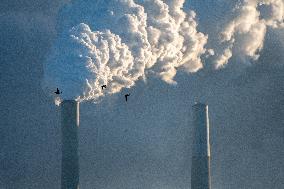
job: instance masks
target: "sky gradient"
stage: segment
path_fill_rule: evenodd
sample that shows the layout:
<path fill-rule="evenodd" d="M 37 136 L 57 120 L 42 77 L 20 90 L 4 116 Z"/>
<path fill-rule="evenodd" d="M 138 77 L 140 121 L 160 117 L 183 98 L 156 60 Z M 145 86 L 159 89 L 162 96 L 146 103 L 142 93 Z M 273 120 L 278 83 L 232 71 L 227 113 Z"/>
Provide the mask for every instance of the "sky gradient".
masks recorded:
<path fill-rule="evenodd" d="M 209 111 L 211 130 L 212 188 L 225 189 L 229 188 L 274 189 L 284 188 L 284 83 L 284 29 L 277 30 L 268 28 L 263 47 L 258 61 L 249 65 L 240 63 L 238 59 L 233 57 L 224 69 L 214 70 L 206 67 L 198 72 L 190 74 L 179 71 L 175 77 L 178 85 L 170 85 L 153 76 L 146 81 L 140 80 L 131 88 L 105 98 L 98 104 L 87 102 L 81 103 L 80 142 L 80 188 L 85 189 L 99 188 L 108 189 L 118 188 L 181 189 L 190 188 L 191 134 L 191 107 L 195 101 L 206 102 L 209 106 Z M 1 120 L 0 131 L 0 189 L 39 189 L 60 188 L 61 147 L 60 142 L 60 109 L 54 105 L 53 99 L 42 90 L 41 83 L 43 76 L 43 64 L 56 38 L 56 22 L 59 9 L 65 3 L 61 1 L 41 1 L 23 0 L 19 1 L 4 1 L 0 6 L 0 67 L 1 89 L 0 116 Z M 218 0 L 220 1 L 186 1 L 184 10 L 192 9 L 196 12 L 199 32 L 210 33 L 216 25 L 211 19 L 215 20 L 230 12 L 233 2 Z M 131 93 L 129 101 L 125 104 L 124 95 L 127 91 Z"/>

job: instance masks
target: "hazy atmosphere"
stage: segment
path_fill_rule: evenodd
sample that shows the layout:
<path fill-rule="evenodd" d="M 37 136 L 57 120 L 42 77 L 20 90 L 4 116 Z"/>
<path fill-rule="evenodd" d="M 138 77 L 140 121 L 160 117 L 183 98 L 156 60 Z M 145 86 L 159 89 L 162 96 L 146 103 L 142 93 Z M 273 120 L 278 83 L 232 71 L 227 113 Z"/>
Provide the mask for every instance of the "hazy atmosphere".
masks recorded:
<path fill-rule="evenodd" d="M 212 189 L 284 189 L 284 4 L 283 0 L 155 0 L 112 0 L 108 1 L 98 0 L 55 0 L 51 1 L 35 0 L 2 0 L 0 4 L 0 76 L 1 82 L 0 123 L 0 189 L 59 189 L 61 172 L 61 143 L 60 108 L 57 104 L 66 99 L 75 99 L 80 101 L 79 153 L 80 169 L 80 189 L 190 189 L 192 128 L 192 105 L 198 101 L 209 105 L 211 148 L 211 175 Z M 55 98 L 54 92 L 57 87 L 63 91 L 62 96 Z M 125 102 L 124 97 L 125 93 L 130 93 L 129 100 Z M 108 85 L 105 91 L 100 89 L 102 84 Z"/>

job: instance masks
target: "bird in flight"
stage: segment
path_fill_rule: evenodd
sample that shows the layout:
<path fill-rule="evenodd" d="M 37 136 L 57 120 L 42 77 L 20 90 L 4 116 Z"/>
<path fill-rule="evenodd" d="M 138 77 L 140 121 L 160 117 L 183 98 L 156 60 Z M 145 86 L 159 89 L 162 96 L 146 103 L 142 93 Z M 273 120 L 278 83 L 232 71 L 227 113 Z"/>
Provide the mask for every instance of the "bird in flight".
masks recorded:
<path fill-rule="evenodd" d="M 59 91 L 58 87 L 57 89 L 54 93 L 58 95 L 62 93 L 62 91 Z"/>
<path fill-rule="evenodd" d="M 128 96 L 130 96 L 130 92 L 129 94 L 125 94 L 125 99 L 127 103 Z"/>
<path fill-rule="evenodd" d="M 105 86 L 107 85 L 103 85 L 101 86 L 102 90 L 107 87 Z"/>

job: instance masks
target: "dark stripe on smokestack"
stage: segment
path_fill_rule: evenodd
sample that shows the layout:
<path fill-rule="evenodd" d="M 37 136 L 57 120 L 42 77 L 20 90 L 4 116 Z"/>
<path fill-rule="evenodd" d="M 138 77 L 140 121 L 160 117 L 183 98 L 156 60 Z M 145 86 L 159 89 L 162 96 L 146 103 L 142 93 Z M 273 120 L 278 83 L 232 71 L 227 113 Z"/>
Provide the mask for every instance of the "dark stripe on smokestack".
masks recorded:
<path fill-rule="evenodd" d="M 211 188 L 210 167 L 210 153 L 209 130 L 208 107 L 208 106 L 204 104 L 198 103 L 193 106 L 193 136 L 192 155 L 191 178 L 191 189 L 209 189 Z"/>
<path fill-rule="evenodd" d="M 74 100 L 64 100 L 61 104 L 61 114 L 62 136 L 62 162 L 61 185 L 61 189 L 77 189 L 79 184 L 79 169 L 78 146 L 78 138 L 79 116 L 79 103 Z"/>

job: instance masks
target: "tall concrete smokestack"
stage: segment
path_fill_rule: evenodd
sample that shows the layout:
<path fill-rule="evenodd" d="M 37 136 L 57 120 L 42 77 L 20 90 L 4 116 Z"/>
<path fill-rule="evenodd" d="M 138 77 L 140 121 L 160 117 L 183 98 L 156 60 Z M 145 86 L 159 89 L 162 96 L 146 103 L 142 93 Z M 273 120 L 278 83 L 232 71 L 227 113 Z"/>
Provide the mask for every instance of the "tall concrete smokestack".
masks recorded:
<path fill-rule="evenodd" d="M 193 107 L 193 141 L 192 150 L 193 148 L 192 156 L 191 179 L 191 189 L 211 189 L 210 162 L 210 153 L 209 130 L 208 106 L 204 104 L 198 103 L 196 103 Z"/>
<path fill-rule="evenodd" d="M 78 138 L 79 116 L 79 103 L 74 100 L 64 100 L 61 104 L 61 114 L 62 136 L 62 161 L 61 184 L 61 189 L 78 189 L 79 183 L 79 169 L 78 146 Z"/>

